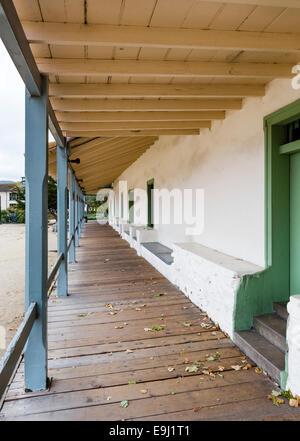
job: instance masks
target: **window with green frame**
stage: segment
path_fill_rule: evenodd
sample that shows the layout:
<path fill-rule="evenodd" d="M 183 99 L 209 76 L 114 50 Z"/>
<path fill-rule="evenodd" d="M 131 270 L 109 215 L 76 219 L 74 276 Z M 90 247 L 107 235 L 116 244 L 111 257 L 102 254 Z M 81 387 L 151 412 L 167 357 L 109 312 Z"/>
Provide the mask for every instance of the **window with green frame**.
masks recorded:
<path fill-rule="evenodd" d="M 147 221 L 147 225 L 149 228 L 153 228 L 153 214 L 154 216 L 153 209 L 153 197 L 154 183 L 154 179 L 150 179 L 152 180 L 147 181 L 147 202 L 148 212 Z"/>
<path fill-rule="evenodd" d="M 128 201 L 129 219 L 129 223 L 134 223 L 134 190 L 132 189 L 131 188 L 128 192 Z"/>

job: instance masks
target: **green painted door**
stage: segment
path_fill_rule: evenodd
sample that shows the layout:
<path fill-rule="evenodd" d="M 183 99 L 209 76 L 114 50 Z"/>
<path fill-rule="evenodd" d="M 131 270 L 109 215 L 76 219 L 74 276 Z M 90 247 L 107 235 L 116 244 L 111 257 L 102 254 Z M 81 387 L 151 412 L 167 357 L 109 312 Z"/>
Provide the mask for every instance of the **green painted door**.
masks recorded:
<path fill-rule="evenodd" d="M 300 294 L 300 152 L 295 154 L 290 155 L 290 295 Z"/>

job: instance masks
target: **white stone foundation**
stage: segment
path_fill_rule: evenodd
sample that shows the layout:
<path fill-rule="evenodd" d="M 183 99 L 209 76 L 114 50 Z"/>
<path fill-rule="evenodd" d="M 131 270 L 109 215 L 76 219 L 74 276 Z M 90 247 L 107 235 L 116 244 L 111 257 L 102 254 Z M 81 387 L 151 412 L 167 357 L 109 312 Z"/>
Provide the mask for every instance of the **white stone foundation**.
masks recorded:
<path fill-rule="evenodd" d="M 300 395 L 300 295 L 295 295 L 290 297 L 290 300 L 287 306 L 287 308 L 289 315 L 289 319 L 287 331 L 288 357 L 288 376 L 286 388 L 287 390 L 290 389 L 293 395 Z"/>
<path fill-rule="evenodd" d="M 173 283 L 179 287 L 191 301 L 208 314 L 211 319 L 219 324 L 220 328 L 233 339 L 235 297 L 242 278 L 246 274 L 252 274 L 261 271 L 261 267 L 245 261 L 224 254 L 195 243 L 184 243 L 182 244 L 174 244 L 174 248 L 173 255 L 174 259 L 173 268 Z"/>

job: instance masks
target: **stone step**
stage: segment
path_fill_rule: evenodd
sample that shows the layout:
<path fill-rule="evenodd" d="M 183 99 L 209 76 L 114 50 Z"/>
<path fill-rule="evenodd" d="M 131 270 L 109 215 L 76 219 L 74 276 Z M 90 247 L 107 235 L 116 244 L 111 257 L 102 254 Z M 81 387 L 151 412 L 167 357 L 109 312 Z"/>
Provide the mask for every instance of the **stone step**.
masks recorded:
<path fill-rule="evenodd" d="M 288 318 L 287 303 L 289 302 L 276 302 L 273 304 L 274 310 L 282 319 L 287 320 Z"/>
<path fill-rule="evenodd" d="M 284 352 L 286 351 L 286 326 L 287 322 L 275 313 L 269 313 L 271 314 L 266 314 L 259 316 L 254 317 L 253 324 L 254 329 L 268 341 L 279 349 Z"/>
<path fill-rule="evenodd" d="M 234 342 L 249 358 L 270 375 L 270 377 L 280 384 L 280 372 L 285 369 L 285 353 L 279 349 L 268 341 L 255 330 L 254 329 L 249 331 L 243 331 L 235 332 L 234 337 Z"/>

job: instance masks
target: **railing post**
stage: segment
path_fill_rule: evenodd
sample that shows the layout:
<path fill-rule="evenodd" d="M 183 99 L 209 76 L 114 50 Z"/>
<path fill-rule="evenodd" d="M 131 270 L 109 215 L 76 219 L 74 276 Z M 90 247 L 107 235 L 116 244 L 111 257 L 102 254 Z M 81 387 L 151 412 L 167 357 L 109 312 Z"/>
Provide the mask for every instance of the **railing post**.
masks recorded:
<path fill-rule="evenodd" d="M 57 283 L 57 288 L 58 296 L 67 296 L 67 288 L 68 284 L 67 275 L 68 270 L 67 247 L 67 157 L 66 146 L 57 145 L 57 177 L 58 181 L 57 190 L 58 224 L 58 255 L 63 252 L 64 258 L 62 261 L 58 272 Z"/>
<path fill-rule="evenodd" d="M 25 389 L 34 391 L 47 389 L 48 385 L 47 376 L 47 295 L 48 253 L 48 221 L 47 216 L 48 194 L 48 111 L 47 107 L 48 99 L 48 77 L 42 76 L 42 96 L 31 97 L 26 90 L 25 119 L 25 164 L 26 186 L 26 243 L 25 294 L 27 311 L 32 301 L 37 304 L 37 318 L 34 323 L 26 346 L 25 357 Z"/>
<path fill-rule="evenodd" d="M 70 168 L 69 171 L 69 240 L 73 239 L 70 246 L 69 253 L 69 262 L 71 263 L 75 262 L 75 240 L 74 236 L 75 230 L 75 211 L 74 190 L 75 192 L 74 185 L 74 177 L 73 172 Z"/>

